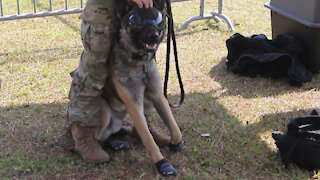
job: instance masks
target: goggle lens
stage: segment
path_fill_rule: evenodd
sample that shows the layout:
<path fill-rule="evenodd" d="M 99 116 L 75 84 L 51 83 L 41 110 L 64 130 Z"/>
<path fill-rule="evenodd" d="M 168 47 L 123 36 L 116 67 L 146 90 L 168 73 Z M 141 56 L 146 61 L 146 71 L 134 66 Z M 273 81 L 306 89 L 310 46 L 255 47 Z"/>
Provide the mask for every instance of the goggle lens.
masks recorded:
<path fill-rule="evenodd" d="M 151 19 L 143 18 L 138 14 L 140 13 L 136 12 L 135 13 L 129 16 L 129 23 L 141 26 L 152 25 L 156 27 L 159 27 L 163 25 L 163 18 L 161 13 L 159 12 L 158 11 L 157 18 L 158 19 Z"/>

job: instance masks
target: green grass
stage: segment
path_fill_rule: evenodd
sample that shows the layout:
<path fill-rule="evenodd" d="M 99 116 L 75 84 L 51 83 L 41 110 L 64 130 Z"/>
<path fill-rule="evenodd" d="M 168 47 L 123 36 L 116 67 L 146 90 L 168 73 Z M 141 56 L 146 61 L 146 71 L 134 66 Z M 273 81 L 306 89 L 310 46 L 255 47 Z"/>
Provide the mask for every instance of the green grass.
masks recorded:
<path fill-rule="evenodd" d="M 262 33 L 271 38 L 270 11 L 262 6 L 269 0 L 238 0 L 236 1 L 224 1 L 224 13 L 230 17 L 234 24 L 236 31 L 230 33 L 226 24 L 217 23 L 213 20 L 204 20 L 191 23 L 186 30 L 177 31 L 177 41 L 179 50 L 180 68 L 186 92 L 185 104 L 180 108 L 172 110 L 182 131 L 186 145 L 183 151 L 177 154 L 170 153 L 168 148 L 161 148 L 162 153 L 180 172 L 178 179 L 317 179 L 319 174 L 302 170 L 293 165 L 288 169 L 284 168 L 271 136 L 271 132 L 284 132 L 290 119 L 307 114 L 314 108 L 320 108 L 319 75 L 315 75 L 312 81 L 299 88 L 291 87 L 286 79 L 276 80 L 243 77 L 233 74 L 226 69 L 225 63 L 227 52 L 225 40 L 237 31 L 245 36 Z M 93 165 L 82 162 L 79 156 L 71 152 L 73 142 L 70 136 L 66 133 L 64 124 L 68 99 L 68 93 L 71 80 L 69 73 L 77 66 L 82 48 L 80 37 L 80 25 L 79 14 L 61 16 L 0 22 L 0 76 L 3 80 L 0 95 L 0 179 L 147 179 L 161 179 L 143 146 L 137 139 L 127 137 L 132 150 L 122 153 L 110 152 L 112 162 L 100 165 Z M 199 0 L 191 0 L 172 4 L 176 28 L 180 27 L 186 19 L 199 13 Z M 170 101 L 173 102 L 179 99 L 179 88 L 172 64 L 169 86 Z M 164 75 L 165 59 L 165 42 L 158 51 L 157 60 L 160 71 Z M 217 9 L 217 1 L 205 1 L 205 14 Z M 15 1 L 5 1 L 7 7 L 13 10 Z M 209 133 L 211 137 L 201 137 L 201 133 Z M 39 8 L 46 9 L 45 0 Z M 31 2 L 26 0 L 24 7 Z"/>

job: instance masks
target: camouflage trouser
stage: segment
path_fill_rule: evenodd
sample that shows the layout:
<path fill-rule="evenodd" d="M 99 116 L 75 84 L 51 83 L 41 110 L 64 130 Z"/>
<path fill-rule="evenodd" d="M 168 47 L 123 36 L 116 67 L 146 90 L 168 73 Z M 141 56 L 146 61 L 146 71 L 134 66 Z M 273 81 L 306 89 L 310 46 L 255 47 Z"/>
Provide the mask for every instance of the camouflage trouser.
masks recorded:
<path fill-rule="evenodd" d="M 100 124 L 101 105 L 104 101 L 100 96 L 106 80 L 107 74 L 106 63 L 112 48 L 113 37 L 114 37 L 119 28 L 119 21 L 117 20 L 113 0 L 88 0 L 85 8 L 80 18 L 83 20 L 81 27 L 81 36 L 84 49 L 81 55 L 79 64 L 75 70 L 71 73 L 72 81 L 69 96 L 70 101 L 68 109 L 68 115 L 69 123 L 74 123 L 85 126 L 96 126 Z"/>

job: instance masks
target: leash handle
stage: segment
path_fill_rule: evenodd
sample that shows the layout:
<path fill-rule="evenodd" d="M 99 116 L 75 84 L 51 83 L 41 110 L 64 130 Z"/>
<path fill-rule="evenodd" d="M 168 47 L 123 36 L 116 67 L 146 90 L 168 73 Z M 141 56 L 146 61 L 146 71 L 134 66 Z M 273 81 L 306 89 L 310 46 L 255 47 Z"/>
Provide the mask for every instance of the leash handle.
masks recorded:
<path fill-rule="evenodd" d="M 167 88 L 169 76 L 170 62 L 170 54 L 171 44 L 171 40 L 172 38 L 174 53 L 176 70 L 180 88 L 180 94 L 181 94 L 179 103 L 173 105 L 169 103 L 170 106 L 174 108 L 178 108 L 179 107 L 183 104 L 184 100 L 184 89 L 182 79 L 180 73 L 179 66 L 177 49 L 176 42 L 175 34 L 173 26 L 173 19 L 170 0 L 166 0 L 168 16 L 167 15 L 168 20 L 168 24 L 167 41 L 167 47 L 166 62 L 166 66 L 164 84 L 164 95 L 168 100 L 167 95 Z"/>

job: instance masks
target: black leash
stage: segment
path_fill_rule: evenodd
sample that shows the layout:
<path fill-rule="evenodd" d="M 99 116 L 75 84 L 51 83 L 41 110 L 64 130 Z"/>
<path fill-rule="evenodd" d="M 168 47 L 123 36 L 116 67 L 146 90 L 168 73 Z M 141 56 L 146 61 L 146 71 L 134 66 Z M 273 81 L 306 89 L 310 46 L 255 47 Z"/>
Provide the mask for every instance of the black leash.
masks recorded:
<path fill-rule="evenodd" d="M 173 24 L 173 19 L 170 0 L 166 0 L 168 16 L 167 15 L 168 20 L 168 24 L 167 41 L 167 46 L 166 63 L 166 67 L 164 83 L 164 95 L 168 100 L 167 95 L 167 87 L 169 75 L 170 57 L 171 42 L 171 38 L 172 36 L 173 47 L 174 51 L 175 63 L 177 75 L 179 82 L 180 90 L 180 94 L 181 94 L 179 103 L 177 104 L 172 105 L 169 103 L 170 106 L 175 108 L 179 107 L 183 104 L 184 100 L 184 90 L 182 81 L 179 68 L 178 58 L 176 42 L 175 34 Z"/>

